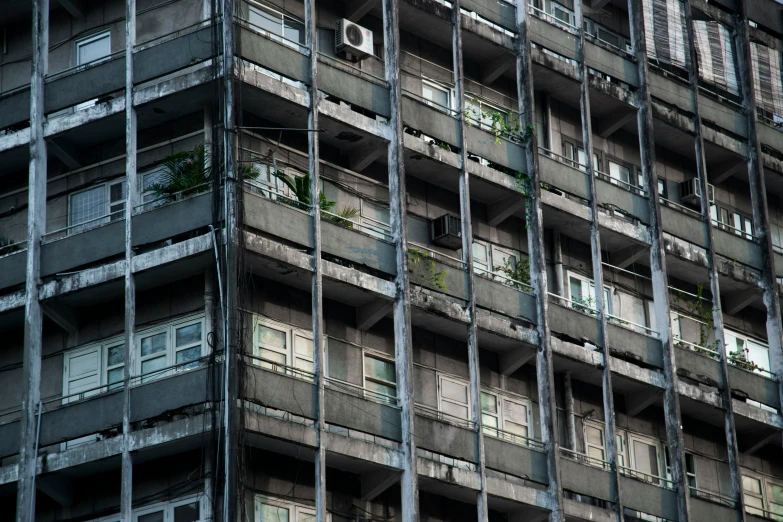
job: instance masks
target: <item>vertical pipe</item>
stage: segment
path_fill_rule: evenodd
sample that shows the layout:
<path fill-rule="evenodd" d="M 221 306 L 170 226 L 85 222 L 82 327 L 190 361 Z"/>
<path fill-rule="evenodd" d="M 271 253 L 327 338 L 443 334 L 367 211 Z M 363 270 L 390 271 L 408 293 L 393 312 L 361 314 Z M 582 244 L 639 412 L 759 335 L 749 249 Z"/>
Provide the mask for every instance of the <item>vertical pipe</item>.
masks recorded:
<path fill-rule="evenodd" d="M 537 141 L 531 136 L 525 143 L 526 168 L 529 184 L 526 205 L 529 260 L 531 285 L 536 295 L 538 347 L 536 358 L 537 381 L 540 409 L 541 438 L 547 450 L 548 490 L 550 498 L 550 522 L 560 522 L 564 520 L 562 489 L 560 488 L 559 453 L 557 438 L 553 364 L 548 319 L 547 283 L 542 214 L 540 204 L 541 192 L 538 169 Z M 536 126 L 531 56 L 531 44 L 528 29 L 528 14 L 525 2 L 520 2 L 516 9 L 516 19 L 518 32 L 516 54 L 516 76 L 521 127 L 526 130 Z"/>
<path fill-rule="evenodd" d="M 410 291 L 408 279 L 407 243 L 406 186 L 403 146 L 404 141 L 401 108 L 401 91 L 399 57 L 399 0 L 382 0 L 384 44 L 384 63 L 385 77 L 390 93 L 389 143 L 387 151 L 390 201 L 390 226 L 395 248 L 396 274 L 395 278 L 396 294 L 393 309 L 395 356 L 399 404 L 401 411 L 401 447 L 404 462 L 401 483 L 402 522 L 418 522 L 419 515 L 418 494 L 418 481 L 416 463 L 416 446 L 414 438 L 414 422 L 413 367 L 410 313 Z"/>
<path fill-rule="evenodd" d="M 34 477 L 37 465 L 37 455 L 35 455 L 36 415 L 35 409 L 40 401 L 41 358 L 42 352 L 42 311 L 39 299 L 41 238 L 46 225 L 47 146 L 44 137 L 44 81 L 48 67 L 49 19 L 49 0 L 34 0 L 33 5 L 32 34 L 33 38 L 32 74 L 31 79 L 30 114 L 29 182 L 25 300 L 24 346 L 22 381 L 23 389 L 21 407 L 19 475 L 16 518 L 17 522 L 33 522 L 35 517 L 35 494 Z"/>
<path fill-rule="evenodd" d="M 572 382 L 572 376 L 570 371 L 565 371 L 564 376 L 565 414 L 566 426 L 566 431 L 568 448 L 573 451 L 577 451 L 577 445 L 576 428 L 574 406 L 574 402 Z"/>
<path fill-rule="evenodd" d="M 762 270 L 760 285 L 763 291 L 763 299 L 767 312 L 766 324 L 770 358 L 771 370 L 778 376 L 780 397 L 783 401 L 783 383 L 780 379 L 783 373 L 783 333 L 775 263 L 772 245 L 761 144 L 758 135 L 758 118 L 752 74 L 751 52 L 749 36 L 749 22 L 747 16 L 747 0 L 738 0 L 737 5 L 739 9 L 736 18 L 735 36 L 737 44 L 737 62 L 739 66 L 738 76 L 743 97 L 743 103 L 748 125 L 748 169 L 751 198 L 753 209 L 753 222 L 754 236 L 760 245 Z"/>
<path fill-rule="evenodd" d="M 664 414 L 672 477 L 677 493 L 678 522 L 689 522 L 689 504 L 685 481 L 685 461 L 676 369 L 676 363 L 669 316 L 668 280 L 665 259 L 660 207 L 655 168 L 655 151 L 652 110 L 648 78 L 649 74 L 642 0 L 628 0 L 630 26 L 640 86 L 637 93 L 639 143 L 642 171 L 646 186 L 650 219 L 649 232 L 651 246 L 650 253 L 650 263 L 657 334 L 662 346 L 664 375 L 666 382 L 664 393 Z"/>
<path fill-rule="evenodd" d="M 320 192 L 319 123 L 318 106 L 319 98 L 317 84 L 318 61 L 317 48 L 317 15 L 315 0 L 305 0 L 305 31 L 306 45 L 310 55 L 310 72 L 308 124 L 308 154 L 310 178 L 311 241 L 313 245 L 311 291 L 314 368 L 316 384 L 317 398 L 316 402 L 318 411 L 316 432 L 317 444 L 315 467 L 315 488 L 316 522 L 327 522 L 326 501 L 326 431 L 324 393 L 325 361 L 324 343 L 322 279 L 321 264 L 321 238 Z"/>
<path fill-rule="evenodd" d="M 616 448 L 615 410 L 613 392 L 611 361 L 606 312 L 608 305 L 605 301 L 601 244 L 596 183 L 593 160 L 592 130 L 588 68 L 586 61 L 586 41 L 583 17 L 583 0 L 575 0 L 576 25 L 579 29 L 579 36 L 577 40 L 577 56 L 580 84 L 580 101 L 583 145 L 586 158 L 586 173 L 589 185 L 591 218 L 590 225 L 591 232 L 590 236 L 592 271 L 595 289 L 595 298 L 599 328 L 599 339 L 601 344 L 604 362 L 602 369 L 602 383 L 605 437 L 607 457 L 610 467 L 610 477 L 615 515 L 618 522 L 624 521 L 620 483 L 620 474 Z"/>
<path fill-rule="evenodd" d="M 457 118 L 459 131 L 458 138 L 460 173 L 459 184 L 463 267 L 465 271 L 466 293 L 468 300 L 468 349 L 470 384 L 470 397 L 472 416 L 476 432 L 476 453 L 480 483 L 477 498 L 478 522 L 487 522 L 488 516 L 486 482 L 485 454 L 480 395 L 480 365 L 476 318 L 475 286 L 472 250 L 473 237 L 472 228 L 472 218 L 470 204 L 470 181 L 467 166 L 467 150 L 463 62 L 460 0 L 452 0 L 453 45 L 453 62 Z"/>
<path fill-rule="evenodd" d="M 708 197 L 708 181 L 699 102 L 699 76 L 691 4 L 685 0 L 682 4 L 685 15 L 688 51 L 690 59 L 690 66 L 688 71 L 691 97 L 691 107 L 695 121 L 695 137 L 694 141 L 696 164 L 701 194 L 705 196 L 700 198 L 701 211 L 704 224 L 704 233 L 712 299 L 712 315 L 718 349 L 720 350 L 721 380 L 720 392 L 723 404 L 724 425 L 731 480 L 738 519 L 741 522 L 745 521 L 744 500 L 742 494 L 742 481 L 730 384 L 723 318 L 721 309 L 719 275 L 717 267 L 713 231 L 710 215 L 710 205 Z"/>
<path fill-rule="evenodd" d="M 238 444 L 238 337 L 238 237 L 237 194 L 235 161 L 236 145 L 234 82 L 235 66 L 234 62 L 233 21 L 233 0 L 222 0 L 222 31 L 223 115 L 224 221 L 226 246 L 225 287 L 226 297 L 225 301 L 224 320 L 226 325 L 225 344 L 224 411 L 223 418 L 225 434 L 224 439 L 224 463 L 223 522 L 233 521 L 237 519 L 238 505 L 238 474 L 240 458 Z"/>
<path fill-rule="evenodd" d="M 133 257 L 132 240 L 132 218 L 137 199 L 137 122 L 136 113 L 133 103 L 133 54 L 136 38 L 136 0 L 126 0 L 125 90 L 126 166 L 125 240 L 125 266 L 124 283 L 125 287 L 124 348 L 123 429 L 121 480 L 121 513 L 124 520 L 131 520 L 132 506 L 133 461 L 130 448 L 131 426 L 131 376 L 135 369 L 135 357 L 134 340 L 136 292 L 134 275 L 132 268 Z"/>

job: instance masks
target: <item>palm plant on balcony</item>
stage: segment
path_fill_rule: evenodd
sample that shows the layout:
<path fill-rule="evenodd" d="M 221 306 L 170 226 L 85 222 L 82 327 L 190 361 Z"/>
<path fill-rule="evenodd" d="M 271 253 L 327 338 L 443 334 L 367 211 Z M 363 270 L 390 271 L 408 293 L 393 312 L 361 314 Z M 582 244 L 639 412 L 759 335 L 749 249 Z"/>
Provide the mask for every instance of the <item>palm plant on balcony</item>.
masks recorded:
<path fill-rule="evenodd" d="M 0 256 L 21 250 L 18 244 L 4 236 L 0 236 Z"/>
<path fill-rule="evenodd" d="M 155 197 L 165 202 L 170 202 L 192 195 L 208 191 L 212 180 L 212 165 L 203 145 L 198 145 L 193 150 L 174 153 L 165 157 L 162 164 L 163 170 L 160 181 L 148 187 Z M 240 179 L 253 179 L 258 176 L 258 172 L 251 165 L 242 165 L 237 168 Z"/>
<path fill-rule="evenodd" d="M 311 177 L 309 172 L 301 176 L 291 176 L 279 170 L 272 173 L 275 177 L 283 182 L 289 189 L 296 199 L 294 200 L 281 197 L 277 199 L 297 208 L 304 210 L 308 210 L 311 204 L 311 194 L 310 183 Z M 335 206 L 336 202 L 328 200 L 322 190 L 319 194 L 319 207 L 326 212 L 331 212 Z"/>

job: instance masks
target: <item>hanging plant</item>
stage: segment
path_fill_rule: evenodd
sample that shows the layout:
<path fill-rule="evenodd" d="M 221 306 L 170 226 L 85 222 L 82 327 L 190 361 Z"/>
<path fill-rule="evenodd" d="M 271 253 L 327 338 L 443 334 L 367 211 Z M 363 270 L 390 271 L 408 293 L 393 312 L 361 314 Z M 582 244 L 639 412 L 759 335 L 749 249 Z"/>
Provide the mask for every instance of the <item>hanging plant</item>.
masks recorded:
<path fill-rule="evenodd" d="M 418 277 L 424 280 L 440 290 L 447 292 L 448 288 L 445 284 L 446 271 L 436 271 L 437 266 L 434 260 L 425 252 L 419 249 L 413 248 L 409 248 L 407 252 L 408 264 L 408 272 L 413 275 Z"/>

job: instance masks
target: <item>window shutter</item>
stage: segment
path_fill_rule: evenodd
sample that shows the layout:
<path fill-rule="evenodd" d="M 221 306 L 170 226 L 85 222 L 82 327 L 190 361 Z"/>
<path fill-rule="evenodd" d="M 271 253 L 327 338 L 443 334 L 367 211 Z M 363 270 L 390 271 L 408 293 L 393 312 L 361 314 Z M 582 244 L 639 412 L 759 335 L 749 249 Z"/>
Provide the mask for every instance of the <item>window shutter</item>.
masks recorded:
<path fill-rule="evenodd" d="M 94 346 L 73 351 L 65 354 L 64 364 L 63 395 L 68 398 L 63 402 L 73 402 L 96 394 L 101 390 L 95 390 L 101 383 L 101 367 L 100 346 Z M 88 392 L 83 396 L 71 396 L 88 390 L 93 390 Z"/>

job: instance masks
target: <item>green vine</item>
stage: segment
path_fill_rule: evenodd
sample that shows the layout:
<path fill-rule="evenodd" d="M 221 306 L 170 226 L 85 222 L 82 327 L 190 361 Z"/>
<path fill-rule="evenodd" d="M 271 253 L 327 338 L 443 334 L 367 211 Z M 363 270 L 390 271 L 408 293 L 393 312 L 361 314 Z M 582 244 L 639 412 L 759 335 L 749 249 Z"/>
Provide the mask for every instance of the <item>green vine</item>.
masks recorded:
<path fill-rule="evenodd" d="M 714 352 L 718 352 L 719 342 L 716 338 L 710 341 L 710 337 L 714 338 L 715 327 L 713 317 L 714 308 L 705 305 L 705 300 L 703 296 L 704 290 L 702 285 L 698 285 L 696 292 L 696 299 L 677 299 L 677 304 L 683 308 L 694 317 L 699 320 L 699 346 L 705 350 L 696 349 L 695 351 L 711 357 L 716 357 Z M 676 344 L 681 347 L 693 349 L 695 348 L 678 341 Z M 679 322 L 680 317 L 676 318 Z"/>
<path fill-rule="evenodd" d="M 528 259 L 522 259 L 518 261 L 511 257 L 506 258 L 504 266 L 495 265 L 494 270 L 502 272 L 510 279 L 503 280 L 503 284 L 522 290 L 530 287 L 530 269 Z"/>
<path fill-rule="evenodd" d="M 443 291 L 449 290 L 445 283 L 446 271 L 436 271 L 437 266 L 434 260 L 428 256 L 427 252 L 414 248 L 409 248 L 407 252 L 408 264 L 408 272 L 423 279 L 431 284 L 436 288 Z"/>
<path fill-rule="evenodd" d="M 597 311 L 595 307 L 596 302 L 594 298 L 590 296 L 584 297 L 580 294 L 579 296 L 572 296 L 571 300 L 573 304 L 573 308 L 578 311 L 590 315 L 597 316 Z"/>
<path fill-rule="evenodd" d="M 478 109 L 479 102 L 478 98 L 473 98 L 474 105 L 466 105 L 464 112 L 466 125 L 472 125 L 471 120 L 474 122 L 481 122 L 490 121 L 488 132 L 494 136 L 494 142 L 499 145 L 503 138 L 519 143 L 525 143 L 536 135 L 536 129 L 534 125 L 529 125 L 522 128 L 519 118 L 512 113 L 507 115 L 492 109 Z"/>

